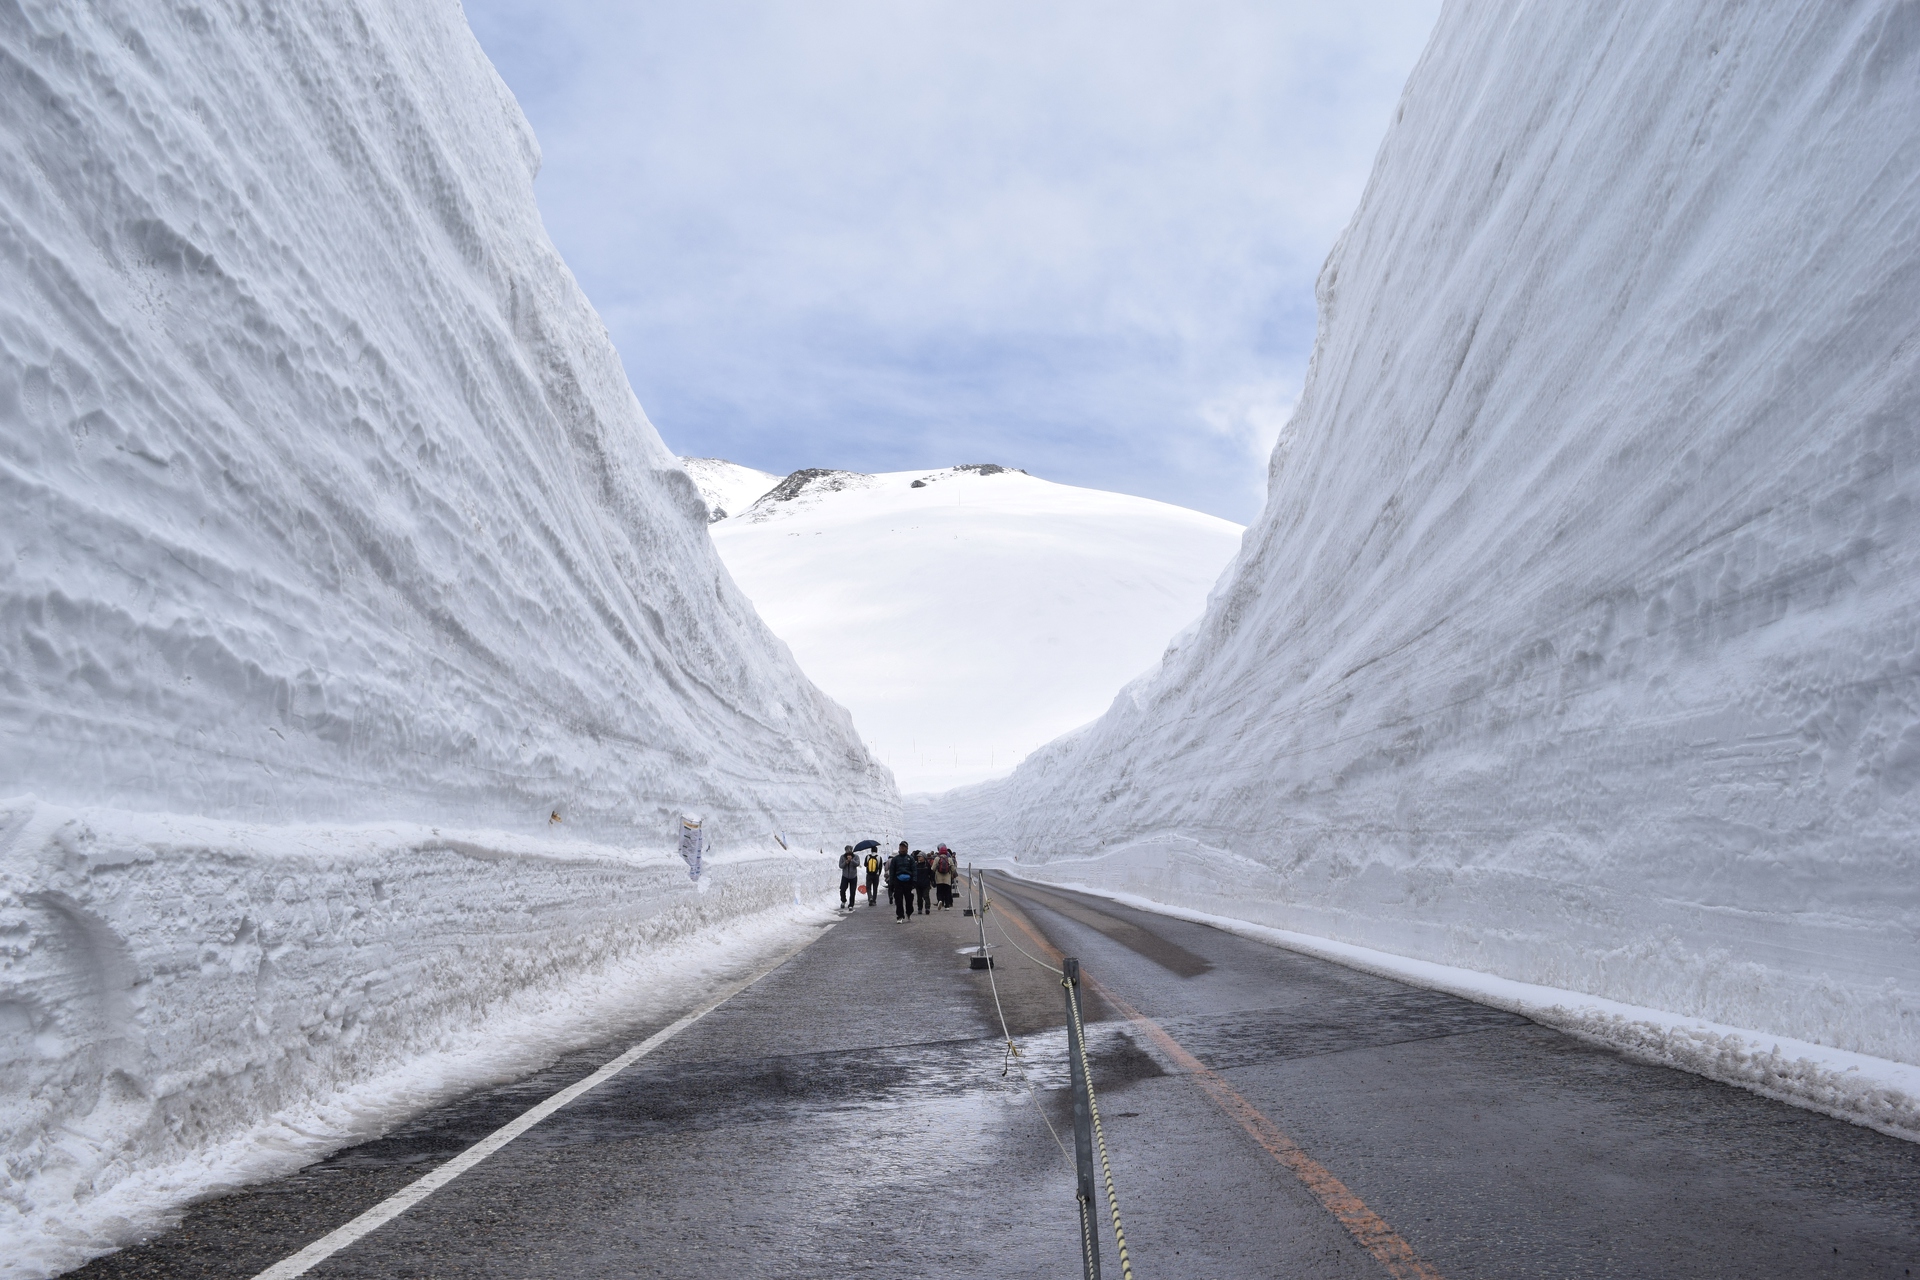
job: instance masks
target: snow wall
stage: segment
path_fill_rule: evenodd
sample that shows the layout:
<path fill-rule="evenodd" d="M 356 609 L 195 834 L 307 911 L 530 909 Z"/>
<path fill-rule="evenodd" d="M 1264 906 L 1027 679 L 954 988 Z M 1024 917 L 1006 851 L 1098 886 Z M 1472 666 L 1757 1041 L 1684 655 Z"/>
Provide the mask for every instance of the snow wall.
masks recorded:
<path fill-rule="evenodd" d="M 1268 502 L 1196 624 L 1101 719 L 1039 751 L 1009 778 L 908 805 L 909 832 L 1047 878 L 1888 1059 L 1920 1064 L 1920 3 L 1610 6 L 1452 0 L 1410 81 L 1361 204 L 1319 279 L 1321 330 L 1300 407 L 1272 457 Z"/>
<path fill-rule="evenodd" d="M 719 565 L 698 491 L 642 415 L 603 327 L 545 236 L 534 200 L 536 141 L 451 0 L 355 0 L 257 5 L 27 0 L 0 8 L 0 786 L 0 995 L 0 1088 L 7 1176 L 0 1186 L 0 1254 L 29 1269 L 138 1227 L 140 1209 L 192 1193 L 196 1155 L 396 1070 L 426 1045 L 458 1042 L 516 998 L 622 964 L 670 939 L 793 899 L 796 851 L 897 827 L 898 795 L 840 710 L 808 682 Z M 671 852 L 681 811 L 703 813 L 717 865 L 700 895 Z"/>

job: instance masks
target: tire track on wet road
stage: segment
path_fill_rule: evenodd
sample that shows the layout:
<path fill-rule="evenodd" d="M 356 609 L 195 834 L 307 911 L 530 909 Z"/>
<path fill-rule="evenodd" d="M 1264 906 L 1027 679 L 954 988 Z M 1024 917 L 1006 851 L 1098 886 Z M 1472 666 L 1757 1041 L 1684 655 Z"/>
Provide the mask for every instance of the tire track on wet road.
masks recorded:
<path fill-rule="evenodd" d="M 1342 1226 L 1396 1280 L 1444 1280 L 1439 1271 L 1419 1256 L 1409 1243 L 1331 1171 L 1304 1150 L 1215 1071 L 1201 1062 L 1161 1025 L 1118 996 L 1092 971 L 1082 966 L 1084 979 L 1106 1002 L 1146 1034 L 1180 1071 L 1193 1081 L 1262 1148 L 1305 1185 Z M 1076 907 L 1066 913 L 1185 978 L 1210 971 L 1213 965 L 1131 923 L 1114 921 L 1124 928 L 1105 928 L 1086 917 L 1092 913 Z M 1017 912 L 1004 911 L 1005 894 L 1003 885 L 1002 913 L 1059 965 L 1066 956 Z M 1058 897 L 1022 889 L 1030 900 L 1058 902 Z M 1176 966 L 1163 956 L 1192 957 Z"/>
<path fill-rule="evenodd" d="M 1571 1038 L 1517 1015 L 1273 947 L 1089 895 L 994 874 L 993 889 L 1018 942 L 1043 956 L 1077 955 L 1094 994 L 1130 1025 L 1167 1076 L 1141 1086 L 1163 1108 L 1178 1106 L 1169 1086 L 1206 1098 L 1216 1125 L 1245 1134 L 1275 1167 L 1285 1167 L 1368 1251 L 1375 1275 L 1701 1277 L 1754 1275 L 1907 1277 L 1920 1269 L 1920 1146 Z M 1118 1145 L 1153 1143 L 1164 1129 L 1137 1094 L 1140 1134 L 1122 1132 Z M 1319 1276 L 1325 1260 L 1276 1258 L 1274 1272 Z M 1232 1219 L 1245 1224 L 1282 1204 L 1286 1192 L 1277 1187 L 1266 1204 L 1239 1206 Z M 1209 969 L 1168 965 L 1169 947 L 1209 962 Z M 1129 1196 L 1129 1238 L 1153 1238 L 1136 1219 Z M 1132 1176 L 1152 1177 L 1152 1162 L 1138 1162 Z"/>

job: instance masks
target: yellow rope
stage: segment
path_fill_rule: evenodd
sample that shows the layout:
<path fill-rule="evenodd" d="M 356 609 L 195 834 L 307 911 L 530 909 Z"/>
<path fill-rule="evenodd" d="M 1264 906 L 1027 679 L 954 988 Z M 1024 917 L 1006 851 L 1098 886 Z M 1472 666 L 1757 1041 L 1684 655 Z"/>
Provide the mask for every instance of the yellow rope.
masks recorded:
<path fill-rule="evenodd" d="M 1086 1040 L 1081 1018 L 1077 986 L 1071 982 L 1064 982 L 1068 989 L 1080 1054 L 1082 1074 L 1094 1132 L 1098 1145 L 1113 1228 L 1124 1280 L 1133 1280 L 1128 1249 L 1125 1238 L 1102 1127 L 1092 1084 L 1090 1066 L 1086 1053 Z"/>
<path fill-rule="evenodd" d="M 1083 1249 L 1083 1275 L 1092 1275 L 1095 1269 L 1093 1255 L 1096 1248 L 1090 1217 L 1094 1209 L 1087 1199 L 1076 1195 Z"/>

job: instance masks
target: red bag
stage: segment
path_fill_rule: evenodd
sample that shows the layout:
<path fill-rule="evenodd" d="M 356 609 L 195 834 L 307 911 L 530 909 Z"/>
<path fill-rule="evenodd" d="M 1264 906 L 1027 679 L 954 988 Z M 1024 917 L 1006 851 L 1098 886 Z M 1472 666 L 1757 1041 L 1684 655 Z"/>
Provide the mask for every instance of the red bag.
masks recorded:
<path fill-rule="evenodd" d="M 864 883 L 857 886 L 857 892 L 863 895 L 867 893 L 867 887 Z"/>

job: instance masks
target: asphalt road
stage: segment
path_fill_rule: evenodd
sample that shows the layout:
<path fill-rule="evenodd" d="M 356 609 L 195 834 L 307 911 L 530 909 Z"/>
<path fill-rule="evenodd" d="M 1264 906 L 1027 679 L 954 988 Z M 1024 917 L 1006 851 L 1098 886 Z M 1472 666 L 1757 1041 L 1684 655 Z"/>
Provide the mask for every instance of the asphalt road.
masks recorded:
<path fill-rule="evenodd" d="M 994 979 L 966 964 L 977 923 L 957 910 L 899 925 L 884 908 L 859 910 L 771 975 L 400 1216 L 306 1273 L 334 1277 L 1074 1277 L 1080 1274 L 1072 1170 L 1048 1125 L 1070 1144 L 1062 988 L 1040 961 L 1077 955 L 1089 977 L 1090 1056 L 1136 1276 L 1226 1280 L 1248 1277 L 1907 1277 L 1920 1267 L 1920 1147 L 1668 1069 L 1639 1064 L 1506 1013 L 1098 899 L 996 879 Z M 518 1083 L 472 1096 L 280 1182 L 196 1205 L 179 1228 L 72 1273 L 87 1277 L 251 1277 L 390 1195 L 665 1023 L 665 1017 Z M 995 993 L 1020 1054 L 1009 1063 Z M 1103 1223 L 1107 1277 L 1121 1274 Z"/>

